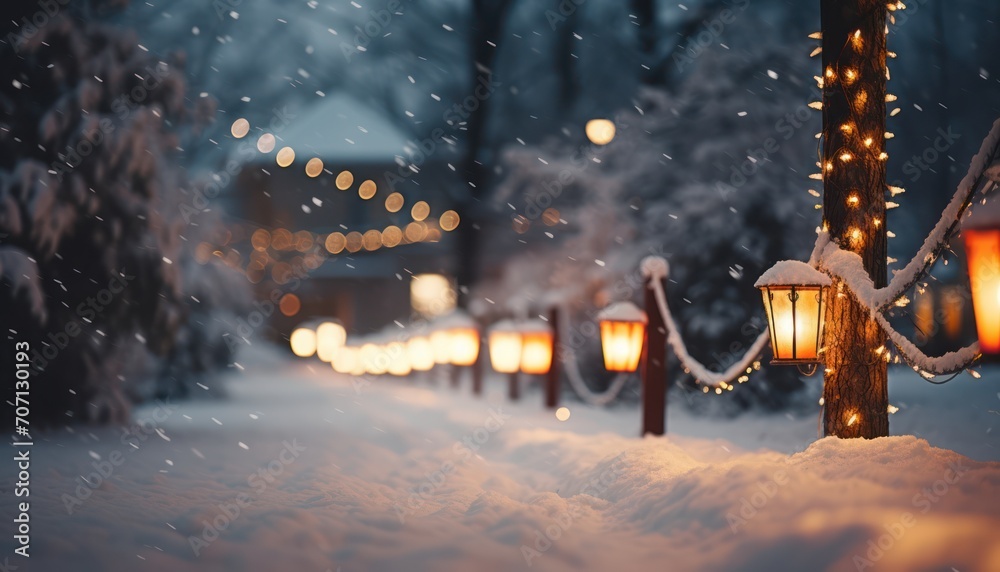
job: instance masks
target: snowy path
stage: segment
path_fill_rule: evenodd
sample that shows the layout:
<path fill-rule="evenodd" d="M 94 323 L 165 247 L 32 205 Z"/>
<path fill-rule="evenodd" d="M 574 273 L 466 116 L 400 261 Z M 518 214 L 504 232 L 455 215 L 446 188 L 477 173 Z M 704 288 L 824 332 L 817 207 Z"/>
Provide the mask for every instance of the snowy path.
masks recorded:
<path fill-rule="evenodd" d="M 594 410 L 571 402 L 572 418 L 563 424 L 541 409 L 539 396 L 531 391 L 517 407 L 504 402 L 499 382 L 480 401 L 448 387 L 387 380 L 356 388 L 319 365 L 263 359 L 229 382 L 230 399 L 141 408 L 135 418 L 154 424 L 124 438 L 120 430 L 80 428 L 39 438 L 32 454 L 32 558 L 10 558 L 19 570 L 221 570 L 225 571 L 484 570 L 607 570 L 854 570 L 871 560 L 874 570 L 1000 570 L 1000 462 L 979 463 L 911 437 L 866 441 L 815 440 L 816 416 L 795 420 L 782 415 L 722 421 L 696 418 L 672 407 L 669 439 L 634 438 L 639 423 L 635 409 Z M 894 380 L 890 392 L 902 411 L 892 418 L 894 433 L 920 427 L 933 445 L 951 447 L 982 461 L 1000 458 L 999 373 L 983 377 L 935 389 L 912 379 Z M 1 463 L 3 515 L 14 515 L 12 463 Z M 10 521 L 4 517 L 4 555 L 12 554 Z M 103 469 L 110 477 L 87 476 Z"/>

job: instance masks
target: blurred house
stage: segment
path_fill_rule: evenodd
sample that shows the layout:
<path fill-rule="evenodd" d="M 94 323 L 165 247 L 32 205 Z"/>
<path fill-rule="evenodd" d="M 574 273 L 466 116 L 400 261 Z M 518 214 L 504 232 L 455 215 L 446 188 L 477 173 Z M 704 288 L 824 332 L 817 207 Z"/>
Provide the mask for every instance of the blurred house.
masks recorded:
<path fill-rule="evenodd" d="M 450 232 L 458 222 L 450 209 L 446 185 L 454 183 L 454 175 L 440 157 L 416 155 L 417 148 L 403 133 L 368 106 L 349 95 L 333 93 L 301 113 L 286 127 L 275 130 L 273 145 L 265 133 L 251 129 L 239 155 L 245 158 L 235 186 L 236 206 L 249 254 L 246 277 L 256 284 L 260 301 L 280 295 L 282 307 L 269 318 L 274 335 L 285 336 L 298 324 L 313 317 L 333 316 L 341 320 L 350 333 L 370 333 L 396 320 L 405 321 L 414 313 L 429 314 L 448 311 L 454 304 Z M 304 267 L 308 275 L 300 282 L 289 276 L 291 267 Z M 429 275 L 426 280 L 413 280 L 417 275 Z"/>

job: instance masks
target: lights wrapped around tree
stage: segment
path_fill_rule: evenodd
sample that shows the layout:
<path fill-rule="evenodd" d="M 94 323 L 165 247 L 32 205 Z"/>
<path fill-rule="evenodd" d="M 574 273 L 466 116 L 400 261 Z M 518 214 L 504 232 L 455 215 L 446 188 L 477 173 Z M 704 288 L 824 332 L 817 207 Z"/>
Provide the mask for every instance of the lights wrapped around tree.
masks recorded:
<path fill-rule="evenodd" d="M 641 358 L 648 318 L 647 313 L 630 302 L 616 302 L 603 309 L 598 315 L 600 325 L 602 348 L 605 367 L 608 371 L 625 372 L 634 372 L 638 367 Z"/>
<path fill-rule="evenodd" d="M 832 283 L 831 278 L 802 261 L 779 261 L 758 279 L 754 286 L 761 290 L 768 321 L 773 354 L 772 364 L 780 365 L 785 364 L 792 365 L 818 363 L 822 361 L 823 336 L 824 330 L 827 289 Z"/>
<path fill-rule="evenodd" d="M 488 346 L 490 359 L 492 367 L 496 372 L 509 374 L 518 372 L 520 368 L 523 342 L 521 332 L 514 322 L 507 320 L 503 320 L 491 326 L 488 337 Z"/>
<path fill-rule="evenodd" d="M 994 201 L 974 211 L 973 215 L 962 225 L 962 235 L 965 246 L 969 279 L 976 325 L 979 341 L 979 348 L 983 356 L 992 360 L 1000 359 L 1000 203 Z"/>
<path fill-rule="evenodd" d="M 522 335 L 522 344 L 520 360 L 520 372 L 531 375 L 543 375 L 548 373 L 552 365 L 553 353 L 553 330 L 549 324 L 541 320 L 529 320 L 521 325 Z"/>

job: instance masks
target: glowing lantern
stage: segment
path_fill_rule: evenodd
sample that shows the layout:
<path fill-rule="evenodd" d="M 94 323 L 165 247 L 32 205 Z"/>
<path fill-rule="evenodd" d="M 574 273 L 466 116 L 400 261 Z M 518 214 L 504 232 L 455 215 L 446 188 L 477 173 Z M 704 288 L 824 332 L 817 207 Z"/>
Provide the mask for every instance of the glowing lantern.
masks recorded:
<path fill-rule="evenodd" d="M 345 345 L 338 349 L 335 354 L 332 363 L 332 367 L 337 373 L 350 374 L 359 368 L 360 357 L 358 348 Z"/>
<path fill-rule="evenodd" d="M 512 321 L 505 320 L 496 323 L 490 330 L 488 338 L 489 354 L 492 368 L 499 373 L 517 373 L 521 365 L 522 347 L 522 333 Z"/>
<path fill-rule="evenodd" d="M 436 329 L 430 336 L 430 341 L 432 348 L 433 359 L 436 364 L 441 365 L 450 363 L 451 359 L 451 342 L 449 330 L 443 329 Z"/>
<path fill-rule="evenodd" d="M 450 345 L 450 364 L 457 366 L 471 366 L 475 364 L 478 358 L 480 339 L 480 334 L 478 326 L 474 320 L 463 312 L 456 311 L 448 316 L 446 320 Z"/>
<path fill-rule="evenodd" d="M 431 370 L 435 364 L 432 344 L 428 337 L 422 336 L 417 336 L 410 339 L 407 343 L 407 352 L 409 357 L 411 368 L 415 371 L 421 372 Z"/>
<path fill-rule="evenodd" d="M 361 363 L 363 364 L 365 373 L 376 375 L 380 375 L 385 374 L 388 370 L 389 362 L 383 349 L 380 345 L 370 342 L 364 344 L 360 349 L 360 353 Z"/>
<path fill-rule="evenodd" d="M 1000 214 L 997 202 L 992 202 L 982 211 L 976 211 L 963 226 L 962 233 L 966 251 L 968 272 L 980 349 L 984 357 L 995 358 L 1000 357 Z"/>
<path fill-rule="evenodd" d="M 635 371 L 638 367 L 642 352 L 648 318 L 645 312 L 630 302 L 618 302 L 608 306 L 597 315 L 600 324 L 602 347 L 605 367 L 608 371 L 629 372 Z"/>
<path fill-rule="evenodd" d="M 316 353 L 317 345 L 316 334 L 311 328 L 305 327 L 299 327 L 293 331 L 290 337 L 290 344 L 292 352 L 299 357 L 310 357 Z"/>
<path fill-rule="evenodd" d="M 346 330 L 339 322 L 333 321 L 323 321 L 316 329 L 316 353 L 320 360 L 327 362 L 332 362 L 335 354 L 342 347 L 346 341 Z"/>
<path fill-rule="evenodd" d="M 412 370 L 406 344 L 399 342 L 390 342 L 383 347 L 388 361 L 388 374 L 396 376 L 405 376 L 410 374 Z"/>
<path fill-rule="evenodd" d="M 586 124 L 585 129 L 586 135 L 591 142 L 597 145 L 606 145 L 614 139 L 616 131 L 615 124 L 611 121 L 607 119 L 591 119 Z"/>
<path fill-rule="evenodd" d="M 803 262 L 797 261 L 780 261 L 762 275 L 754 285 L 761 290 L 770 330 L 773 356 L 771 364 L 803 364 L 820 362 L 825 321 L 826 289 L 832 283 L 829 277 Z"/>
<path fill-rule="evenodd" d="M 520 369 L 524 374 L 541 375 L 548 373 L 551 367 L 553 356 L 553 332 L 548 323 L 540 320 L 532 320 L 522 324 L 522 349 L 520 359 Z"/>

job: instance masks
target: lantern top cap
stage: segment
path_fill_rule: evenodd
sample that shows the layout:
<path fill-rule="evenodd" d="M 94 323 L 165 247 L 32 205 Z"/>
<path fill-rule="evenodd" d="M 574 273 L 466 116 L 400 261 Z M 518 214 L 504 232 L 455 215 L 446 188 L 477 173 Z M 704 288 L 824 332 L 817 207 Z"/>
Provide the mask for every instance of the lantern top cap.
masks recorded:
<path fill-rule="evenodd" d="M 492 332 L 513 333 L 520 332 L 520 329 L 515 321 L 507 319 L 496 322 L 490 326 L 489 331 Z"/>
<path fill-rule="evenodd" d="M 626 301 L 612 303 L 599 312 L 597 317 L 598 321 L 638 322 L 645 324 L 648 323 L 647 313 L 631 302 Z"/>
<path fill-rule="evenodd" d="M 477 328 L 477 322 L 468 314 L 461 310 L 455 310 L 436 321 L 434 325 L 436 330 L 444 330 L 462 328 Z"/>
<path fill-rule="evenodd" d="M 669 265 L 666 259 L 659 256 L 652 255 L 643 258 L 640 264 L 640 268 L 643 276 L 647 278 L 660 279 L 666 278 L 669 274 Z"/>
<path fill-rule="evenodd" d="M 784 260 L 777 263 L 761 275 L 754 285 L 758 288 L 772 286 L 829 286 L 833 283 L 829 276 L 817 270 L 808 264 L 800 261 L 790 260 Z"/>
<path fill-rule="evenodd" d="M 519 331 L 526 333 L 550 333 L 552 329 L 549 323 L 540 319 L 531 319 L 520 322 L 519 326 Z"/>
<path fill-rule="evenodd" d="M 963 220 L 961 226 L 963 230 L 973 230 L 1000 229 L 1000 201 L 993 199 L 982 205 L 975 205 L 970 209 L 971 214 Z"/>

